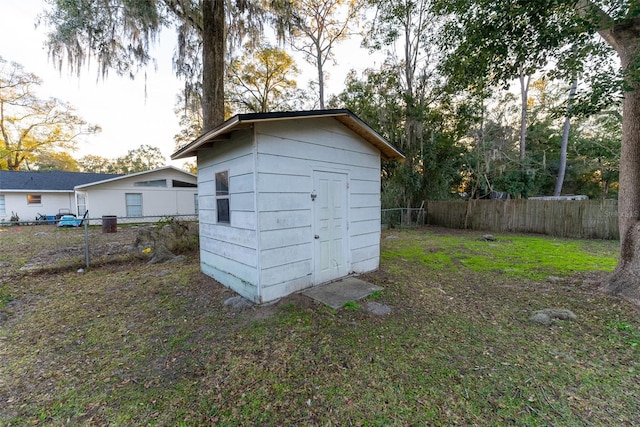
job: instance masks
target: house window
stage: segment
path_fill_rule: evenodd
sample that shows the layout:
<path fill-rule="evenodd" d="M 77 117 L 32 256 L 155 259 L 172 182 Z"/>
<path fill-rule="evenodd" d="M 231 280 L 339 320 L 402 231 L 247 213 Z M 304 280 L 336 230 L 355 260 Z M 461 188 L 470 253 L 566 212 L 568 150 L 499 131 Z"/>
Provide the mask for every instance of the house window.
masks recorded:
<path fill-rule="evenodd" d="M 29 194 L 27 196 L 27 201 L 28 205 L 40 205 L 42 204 L 41 195 Z"/>
<path fill-rule="evenodd" d="M 0 215 L 6 215 L 6 208 L 5 201 L 5 197 L 4 195 L 0 195 Z"/>
<path fill-rule="evenodd" d="M 142 193 L 125 193 L 126 203 L 126 217 L 142 217 Z"/>
<path fill-rule="evenodd" d="M 178 180 L 172 180 L 172 186 L 178 188 L 193 188 L 197 187 L 197 184 Z"/>
<path fill-rule="evenodd" d="M 161 180 L 156 180 L 142 181 L 134 182 L 134 187 L 167 187 L 167 183 L 166 179 L 159 179 Z"/>
<path fill-rule="evenodd" d="M 199 210 L 199 205 L 198 194 L 194 194 L 194 210 L 197 215 Z"/>
<path fill-rule="evenodd" d="M 217 223 L 230 223 L 229 193 L 229 182 L 228 171 L 215 173 L 216 189 L 216 196 L 217 218 Z"/>

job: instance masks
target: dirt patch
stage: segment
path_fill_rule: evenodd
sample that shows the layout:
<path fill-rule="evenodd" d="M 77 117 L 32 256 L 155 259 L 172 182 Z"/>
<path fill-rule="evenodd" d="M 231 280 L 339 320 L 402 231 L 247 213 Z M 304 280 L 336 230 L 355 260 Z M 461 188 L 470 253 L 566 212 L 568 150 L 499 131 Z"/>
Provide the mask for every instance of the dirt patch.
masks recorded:
<path fill-rule="evenodd" d="M 60 269 L 84 266 L 86 262 L 86 258 L 85 247 L 66 247 L 42 251 L 32 258 L 28 260 L 26 264 L 20 268 L 21 271 L 34 272 L 51 269 Z M 90 246 L 89 256 L 89 260 L 95 264 L 100 263 L 119 262 L 125 257 L 134 256 L 133 245 L 122 242 L 109 242 L 102 244 L 94 244 Z"/>

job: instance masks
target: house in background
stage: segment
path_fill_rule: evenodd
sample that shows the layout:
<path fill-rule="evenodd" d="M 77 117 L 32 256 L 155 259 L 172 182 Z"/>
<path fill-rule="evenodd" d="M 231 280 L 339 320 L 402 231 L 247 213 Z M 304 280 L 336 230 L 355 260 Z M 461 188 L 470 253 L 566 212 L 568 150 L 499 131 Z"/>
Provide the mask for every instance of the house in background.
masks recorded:
<path fill-rule="evenodd" d="M 64 212 L 78 214 L 74 186 L 121 176 L 113 174 L 54 171 L 41 172 L 37 171 L 0 171 L 0 221 L 9 221 L 14 212 L 22 221 L 33 221 L 40 215 L 54 215 Z"/>
<path fill-rule="evenodd" d="M 22 221 L 33 221 L 40 215 L 55 215 L 59 213 L 71 213 L 81 217 L 88 209 L 90 218 L 99 218 L 104 215 L 114 215 L 120 217 L 131 217 L 176 215 L 193 215 L 197 213 L 197 180 L 196 175 L 171 166 L 167 166 L 158 169 L 127 175 L 68 172 L 59 171 L 45 172 L 0 171 L 0 221 L 9 221 L 13 213 L 17 214 Z"/>
<path fill-rule="evenodd" d="M 157 169 L 95 181 L 74 186 L 77 210 L 78 214 L 83 214 L 85 210 L 89 210 L 89 216 L 93 218 L 109 215 L 121 217 L 133 217 L 175 215 L 195 215 L 198 209 L 197 190 L 197 176 L 172 166 L 166 166 Z"/>
<path fill-rule="evenodd" d="M 402 159 L 404 155 L 349 110 L 320 110 L 299 112 L 243 114 L 232 117 L 173 154 L 173 160 L 197 156 L 198 174 L 201 269 L 205 273 L 256 303 L 268 302 L 308 287 L 332 281 L 352 274 L 375 270 L 379 267 L 380 249 L 380 217 L 381 159 Z"/>

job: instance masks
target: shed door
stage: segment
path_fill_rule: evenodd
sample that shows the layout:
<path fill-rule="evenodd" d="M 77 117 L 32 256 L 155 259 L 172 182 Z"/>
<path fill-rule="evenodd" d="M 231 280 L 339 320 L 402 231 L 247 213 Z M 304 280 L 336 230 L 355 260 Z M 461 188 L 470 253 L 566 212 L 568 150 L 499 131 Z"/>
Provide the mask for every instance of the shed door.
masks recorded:
<path fill-rule="evenodd" d="M 315 283 L 318 284 L 330 281 L 347 275 L 349 269 L 348 262 L 347 181 L 347 174 L 314 171 L 314 190 L 317 197 L 313 203 L 314 208 L 313 217 Z"/>

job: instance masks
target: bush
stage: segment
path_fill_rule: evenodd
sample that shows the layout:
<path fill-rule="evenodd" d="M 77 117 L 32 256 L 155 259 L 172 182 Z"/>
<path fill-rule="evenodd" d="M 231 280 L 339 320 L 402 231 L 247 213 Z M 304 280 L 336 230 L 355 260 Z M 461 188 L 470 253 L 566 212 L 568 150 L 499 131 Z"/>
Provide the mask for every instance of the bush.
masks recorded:
<path fill-rule="evenodd" d="M 175 255 L 191 253 L 199 249 L 198 223 L 185 221 L 169 217 L 164 217 L 153 226 L 144 228 L 139 231 L 134 243 L 134 247 L 139 255 L 144 256 L 162 251 L 167 251 Z"/>

